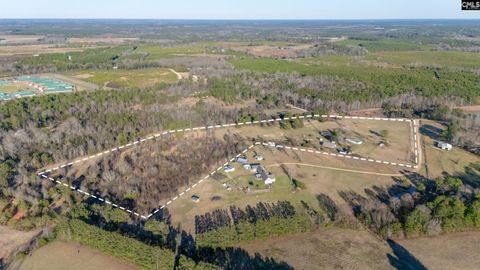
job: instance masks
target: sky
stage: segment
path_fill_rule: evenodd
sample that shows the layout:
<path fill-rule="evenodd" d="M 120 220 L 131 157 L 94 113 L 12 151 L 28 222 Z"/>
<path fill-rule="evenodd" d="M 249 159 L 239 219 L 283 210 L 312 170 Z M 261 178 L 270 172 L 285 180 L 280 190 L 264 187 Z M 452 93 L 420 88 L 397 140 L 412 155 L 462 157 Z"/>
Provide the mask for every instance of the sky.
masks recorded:
<path fill-rule="evenodd" d="M 455 0 L 179 0 L 59 0 L 0 0 L 0 18 L 113 18 L 136 19 L 480 19 L 480 11 L 461 11 L 461 0 Z"/>

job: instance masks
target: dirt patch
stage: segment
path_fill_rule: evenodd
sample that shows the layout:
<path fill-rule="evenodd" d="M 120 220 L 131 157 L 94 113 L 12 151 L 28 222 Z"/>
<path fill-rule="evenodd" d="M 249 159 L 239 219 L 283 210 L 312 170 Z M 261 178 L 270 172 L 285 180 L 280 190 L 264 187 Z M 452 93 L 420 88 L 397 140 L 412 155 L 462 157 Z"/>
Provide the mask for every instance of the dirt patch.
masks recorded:
<path fill-rule="evenodd" d="M 67 41 L 68 44 L 80 44 L 78 43 L 87 44 L 95 44 L 99 43 L 110 44 L 119 44 L 131 42 L 139 40 L 139 38 L 116 37 L 110 37 L 107 36 L 103 37 L 93 37 L 73 38 L 69 38 Z"/>
<path fill-rule="evenodd" d="M 31 241 L 33 237 L 37 235 L 40 232 L 36 231 L 27 232 L 14 230 L 4 226 L 0 226 L 0 259 L 4 259 Z"/>
<path fill-rule="evenodd" d="M 50 45 L 42 44 L 40 45 L 10 45 L 0 46 L 0 55 L 12 55 L 35 54 L 58 53 L 73 52 L 80 52 L 84 50 L 80 48 L 65 47 L 61 47 L 56 45 Z"/>
<path fill-rule="evenodd" d="M 292 58 L 296 57 L 299 51 L 307 49 L 313 46 L 309 44 L 303 44 L 301 45 L 296 45 L 278 46 L 270 45 L 248 46 L 232 47 L 231 49 L 235 51 L 241 52 L 252 55 L 258 57 L 263 57 L 286 58 Z"/>
<path fill-rule="evenodd" d="M 0 44 L 28 44 L 37 42 L 42 39 L 44 38 L 44 36 L 36 35 L 0 35 Z"/>
<path fill-rule="evenodd" d="M 74 78 L 83 79 L 87 79 L 93 77 L 93 75 L 91 74 L 81 74 L 73 76 Z"/>
<path fill-rule="evenodd" d="M 107 255 L 93 249 L 74 243 L 59 241 L 55 241 L 35 251 L 31 256 L 27 257 L 22 261 L 17 263 L 19 270 L 43 270 L 58 269 L 79 270 L 88 269 L 92 270 L 97 269 L 133 270 L 138 268 L 128 263 Z"/>

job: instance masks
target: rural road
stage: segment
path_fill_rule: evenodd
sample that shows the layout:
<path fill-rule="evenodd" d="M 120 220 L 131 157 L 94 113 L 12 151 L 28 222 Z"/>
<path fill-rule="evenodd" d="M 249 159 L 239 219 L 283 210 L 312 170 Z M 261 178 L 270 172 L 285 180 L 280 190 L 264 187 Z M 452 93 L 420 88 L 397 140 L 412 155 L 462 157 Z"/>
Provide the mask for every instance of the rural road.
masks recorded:
<path fill-rule="evenodd" d="M 333 167 L 317 165 L 304 163 L 279 163 L 275 164 L 265 166 L 267 167 L 279 167 L 283 165 L 297 165 L 302 166 L 319 168 L 347 172 L 364 174 L 370 175 L 385 176 L 402 176 L 402 174 L 396 174 L 380 173 L 365 171 L 357 170 L 345 169 Z"/>
<path fill-rule="evenodd" d="M 413 127 L 414 151 L 416 159 L 415 162 L 417 165 L 416 170 L 421 170 L 423 161 L 423 156 L 421 140 L 420 128 L 421 124 L 419 119 L 415 119 L 417 120 L 413 120 Z"/>

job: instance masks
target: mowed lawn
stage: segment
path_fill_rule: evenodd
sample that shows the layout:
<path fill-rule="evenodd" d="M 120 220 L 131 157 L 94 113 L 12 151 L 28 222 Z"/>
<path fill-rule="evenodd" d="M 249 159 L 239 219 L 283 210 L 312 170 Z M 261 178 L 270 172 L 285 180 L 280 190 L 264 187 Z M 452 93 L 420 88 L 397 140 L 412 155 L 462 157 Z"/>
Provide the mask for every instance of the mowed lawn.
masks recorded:
<path fill-rule="evenodd" d="M 175 74 L 169 70 L 164 68 L 148 68 L 150 69 L 132 70 L 89 70 L 67 74 L 77 78 L 106 87 L 115 88 L 141 88 L 154 87 L 164 83 L 170 84 L 176 82 L 177 78 Z"/>

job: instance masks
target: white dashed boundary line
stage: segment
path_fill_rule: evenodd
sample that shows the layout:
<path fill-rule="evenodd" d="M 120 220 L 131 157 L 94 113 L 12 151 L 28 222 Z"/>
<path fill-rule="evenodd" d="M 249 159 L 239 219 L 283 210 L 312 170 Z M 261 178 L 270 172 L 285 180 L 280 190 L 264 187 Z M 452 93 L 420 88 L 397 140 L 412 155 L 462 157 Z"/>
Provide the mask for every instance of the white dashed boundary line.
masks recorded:
<path fill-rule="evenodd" d="M 256 146 L 260 145 L 264 146 L 273 147 L 279 149 L 284 149 L 293 151 L 306 152 L 320 155 L 336 157 L 345 159 L 349 159 L 367 162 L 394 166 L 398 167 L 411 168 L 417 168 L 417 165 L 413 164 L 404 163 L 400 163 L 387 161 L 368 158 L 349 155 L 339 154 L 331 152 L 319 151 L 315 149 L 303 148 L 294 147 L 279 145 L 272 142 L 256 142 L 255 144 Z"/>
<path fill-rule="evenodd" d="M 418 150 L 417 137 L 418 130 L 415 120 L 400 118 L 358 117 L 360 116 L 317 115 L 306 115 L 271 119 L 255 121 L 224 124 L 206 126 L 173 130 L 169 130 L 146 137 L 87 157 L 66 163 L 45 171 L 38 173 L 40 177 L 51 181 L 54 183 L 67 187 L 84 195 L 105 203 L 139 217 L 143 219 L 148 219 L 170 204 L 195 188 L 204 181 L 212 176 L 217 172 L 223 169 L 223 167 L 256 146 L 259 145 L 274 147 L 278 149 L 284 149 L 296 151 L 312 153 L 342 158 L 395 166 L 409 168 L 418 168 Z M 230 160 L 190 186 L 163 205 L 146 216 L 125 208 L 93 194 L 91 194 L 73 186 L 50 177 L 47 174 L 67 167 L 74 166 L 80 163 L 129 147 L 170 134 L 185 132 L 231 127 L 292 120 L 301 119 L 313 119 L 316 118 L 350 119 L 361 120 L 408 122 L 413 128 L 413 135 L 415 159 L 415 165 L 391 162 L 360 157 L 332 153 L 310 149 L 293 147 L 278 145 L 272 142 L 258 142 L 250 146 Z"/>
<path fill-rule="evenodd" d="M 95 199 L 103 203 L 105 203 L 112 206 L 112 207 L 117 208 L 134 215 L 143 219 L 147 219 L 147 216 L 141 215 L 140 214 L 129 209 L 127 209 L 112 202 L 99 196 L 90 193 L 82 190 L 73 186 L 55 179 L 44 174 L 43 174 L 39 176 L 45 179 L 49 180 L 54 183 L 69 188 L 74 191 L 76 191 L 84 195 L 85 196 Z"/>
<path fill-rule="evenodd" d="M 136 146 L 142 143 L 170 134 L 185 132 L 214 129 L 247 125 L 259 124 L 293 120 L 300 119 L 328 118 L 339 119 L 369 120 L 381 121 L 404 122 L 412 123 L 412 120 L 403 118 L 391 118 L 369 117 L 350 116 L 332 115 L 321 115 L 317 114 L 311 115 L 305 115 L 281 118 L 279 118 L 255 121 L 213 125 L 207 126 L 189 128 L 170 130 L 162 132 L 159 132 L 155 134 L 135 141 L 94 154 L 84 158 L 78 159 L 44 171 L 38 173 L 39 176 L 53 172 L 63 168 L 77 165 L 80 163 L 109 154 L 109 153 L 116 152 L 128 147 Z"/>
<path fill-rule="evenodd" d="M 359 161 L 375 163 L 407 168 L 417 168 L 418 165 L 405 164 L 360 157 L 332 153 L 311 149 L 286 146 L 280 145 L 273 142 L 256 142 L 217 168 L 196 182 L 186 188 L 164 204 L 147 215 L 142 215 L 129 209 L 127 209 L 117 204 L 111 202 L 98 196 L 94 195 L 68 184 L 42 174 L 40 176 L 53 182 L 54 183 L 67 187 L 84 195 L 95 199 L 101 202 L 111 205 L 112 207 L 120 209 L 143 219 L 147 220 L 160 211 L 175 201 L 188 193 L 216 173 L 223 169 L 223 167 L 234 161 L 239 157 L 243 155 L 256 146 L 264 146 L 295 151 L 312 153 L 322 155 L 355 160 Z"/>

